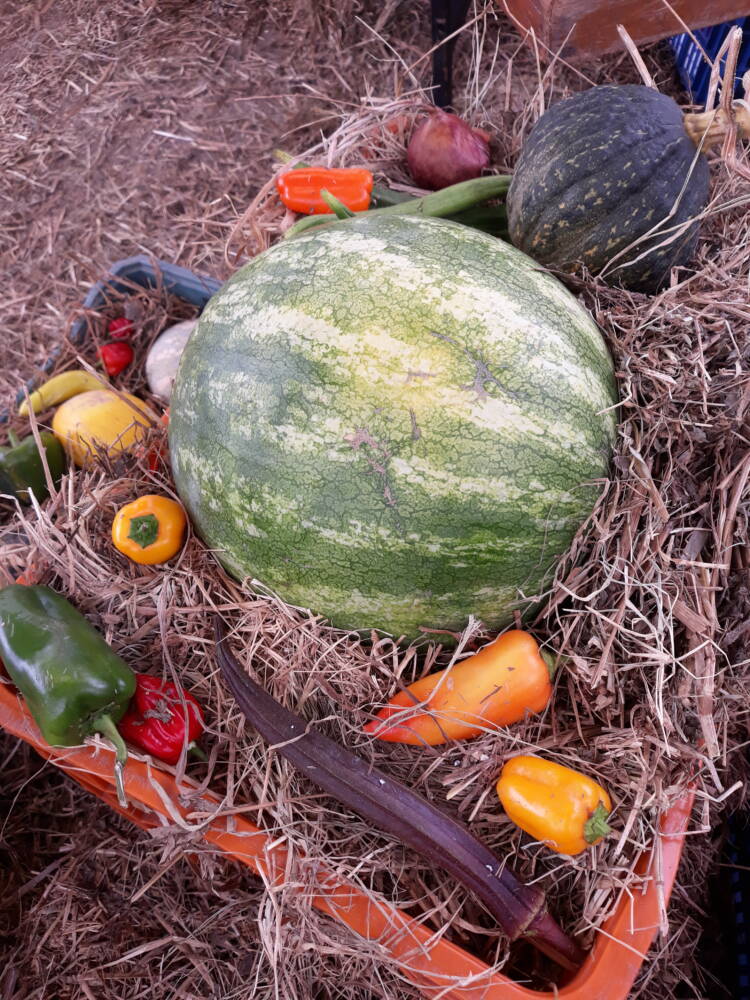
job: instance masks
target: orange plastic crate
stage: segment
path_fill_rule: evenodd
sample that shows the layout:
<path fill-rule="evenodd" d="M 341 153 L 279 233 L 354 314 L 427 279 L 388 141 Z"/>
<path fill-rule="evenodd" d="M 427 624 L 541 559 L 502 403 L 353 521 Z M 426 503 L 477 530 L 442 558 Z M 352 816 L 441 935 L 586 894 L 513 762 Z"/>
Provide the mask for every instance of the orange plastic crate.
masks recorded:
<path fill-rule="evenodd" d="M 642 893 L 622 894 L 615 912 L 598 933 L 594 946 L 576 975 L 553 993 L 533 991 L 492 970 L 485 963 L 381 899 L 371 897 L 355 885 L 320 867 L 314 876 L 317 889 L 313 905 L 364 938 L 377 941 L 398 962 L 405 977 L 419 987 L 425 996 L 448 1000 L 625 1000 L 659 928 L 660 899 L 668 902 L 680 859 L 693 801 L 693 789 L 688 790 L 662 818 L 657 843 L 638 860 L 636 872 L 650 876 Z M 174 822 L 177 816 L 194 825 L 201 821 L 181 804 L 198 785 L 186 777 L 179 786 L 171 772 L 132 756 L 123 773 L 128 804 L 125 809 L 118 804 L 113 782 L 114 752 L 104 745 L 56 749 L 47 745 L 15 689 L 8 682 L 0 682 L 0 726 L 30 744 L 37 752 L 127 818 L 145 829 Z M 256 872 L 273 885 L 282 884 L 289 859 L 287 849 L 241 815 L 221 816 L 221 799 L 205 792 L 193 807 L 205 814 L 217 813 L 202 829 L 204 840 Z"/>
<path fill-rule="evenodd" d="M 501 0 L 500 6 L 505 9 L 520 28 L 531 30 L 546 50 L 568 57 L 596 55 L 622 48 L 622 42 L 617 31 L 617 25 L 622 24 L 636 43 L 651 42 L 683 32 L 686 25 L 692 29 L 721 23 L 746 14 L 749 10 L 747 0 L 673 0 L 670 6 L 658 0 Z"/>

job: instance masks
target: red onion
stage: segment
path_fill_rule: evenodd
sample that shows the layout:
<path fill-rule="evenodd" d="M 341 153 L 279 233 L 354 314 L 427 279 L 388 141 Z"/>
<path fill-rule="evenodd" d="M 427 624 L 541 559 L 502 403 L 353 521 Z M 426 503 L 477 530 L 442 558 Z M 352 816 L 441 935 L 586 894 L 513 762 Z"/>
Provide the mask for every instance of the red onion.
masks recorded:
<path fill-rule="evenodd" d="M 458 116 L 437 109 L 415 131 L 410 140 L 407 152 L 408 166 L 413 179 L 419 187 L 435 190 L 478 177 L 489 164 L 490 158 L 488 133 L 470 126 Z"/>

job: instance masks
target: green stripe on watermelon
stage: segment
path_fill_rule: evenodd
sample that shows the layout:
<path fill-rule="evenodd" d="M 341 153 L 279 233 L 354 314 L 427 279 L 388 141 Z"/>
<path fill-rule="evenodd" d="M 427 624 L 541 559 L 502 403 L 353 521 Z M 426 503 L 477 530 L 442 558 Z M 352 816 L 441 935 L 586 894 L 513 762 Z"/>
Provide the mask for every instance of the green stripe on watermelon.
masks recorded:
<path fill-rule="evenodd" d="M 488 236 L 448 222 L 415 217 L 363 218 L 346 221 L 268 251 L 239 271 L 209 303 L 183 355 L 172 399 L 170 435 L 175 482 L 197 528 L 234 576 L 254 578 L 292 604 L 311 608 L 341 627 L 376 628 L 413 637 L 421 626 L 459 629 L 473 613 L 493 628 L 507 622 L 515 605 L 544 587 L 556 560 L 591 511 L 607 471 L 614 432 L 615 387 L 610 357 L 598 328 L 562 285 L 517 251 Z"/>

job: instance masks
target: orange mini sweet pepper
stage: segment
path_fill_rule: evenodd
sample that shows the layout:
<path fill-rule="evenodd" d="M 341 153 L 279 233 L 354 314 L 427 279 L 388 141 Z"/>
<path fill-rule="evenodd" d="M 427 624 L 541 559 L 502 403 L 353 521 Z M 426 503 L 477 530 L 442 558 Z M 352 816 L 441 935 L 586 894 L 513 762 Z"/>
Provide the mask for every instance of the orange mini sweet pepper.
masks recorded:
<path fill-rule="evenodd" d="M 353 212 L 365 211 L 369 208 L 373 186 L 373 175 L 369 170 L 362 168 L 338 168 L 306 167 L 287 171 L 279 175 L 276 179 L 277 190 L 284 205 L 290 210 L 307 215 L 332 214 L 332 209 L 321 196 L 321 190 L 326 190 Z"/>
<path fill-rule="evenodd" d="M 521 755 L 510 759 L 504 766 L 496 786 L 497 793 L 506 812 L 513 822 L 537 841 L 542 841 L 553 850 L 561 854 L 575 855 L 595 844 L 611 832 L 607 821 L 612 805 L 609 795 L 596 781 L 572 769 L 533 755 Z"/>
<path fill-rule="evenodd" d="M 363 729 L 383 741 L 435 746 L 451 740 L 469 739 L 488 729 L 518 722 L 528 713 L 537 713 L 545 708 L 552 695 L 551 677 L 554 669 L 541 653 L 538 644 L 530 634 L 520 630 L 513 630 L 503 634 L 471 656 L 444 670 L 426 676 L 395 695 Z"/>
<path fill-rule="evenodd" d="M 186 524 L 186 516 L 180 504 L 170 498 L 151 494 L 146 494 L 121 508 L 117 513 L 112 523 L 112 540 L 117 549 L 136 563 L 150 565 L 166 562 L 178 552 L 182 545 Z"/>

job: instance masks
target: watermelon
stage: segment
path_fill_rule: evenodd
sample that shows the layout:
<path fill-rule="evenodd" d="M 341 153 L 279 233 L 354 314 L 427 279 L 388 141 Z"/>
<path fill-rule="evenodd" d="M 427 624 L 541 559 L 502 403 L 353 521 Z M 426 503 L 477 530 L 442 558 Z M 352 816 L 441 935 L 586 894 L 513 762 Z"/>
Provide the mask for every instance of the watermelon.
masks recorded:
<path fill-rule="evenodd" d="M 278 244 L 239 270 L 209 302 L 182 356 L 171 401 L 170 450 L 177 489 L 199 533 L 232 575 L 348 629 L 376 629 L 411 639 L 425 629 L 460 630 L 472 614 L 495 629 L 544 589 L 557 560 L 592 511 L 608 471 L 615 431 L 616 392 L 611 358 L 597 326 L 564 286 L 515 248 L 460 224 L 415 216 L 360 217 L 315 230 L 303 238 Z"/>

